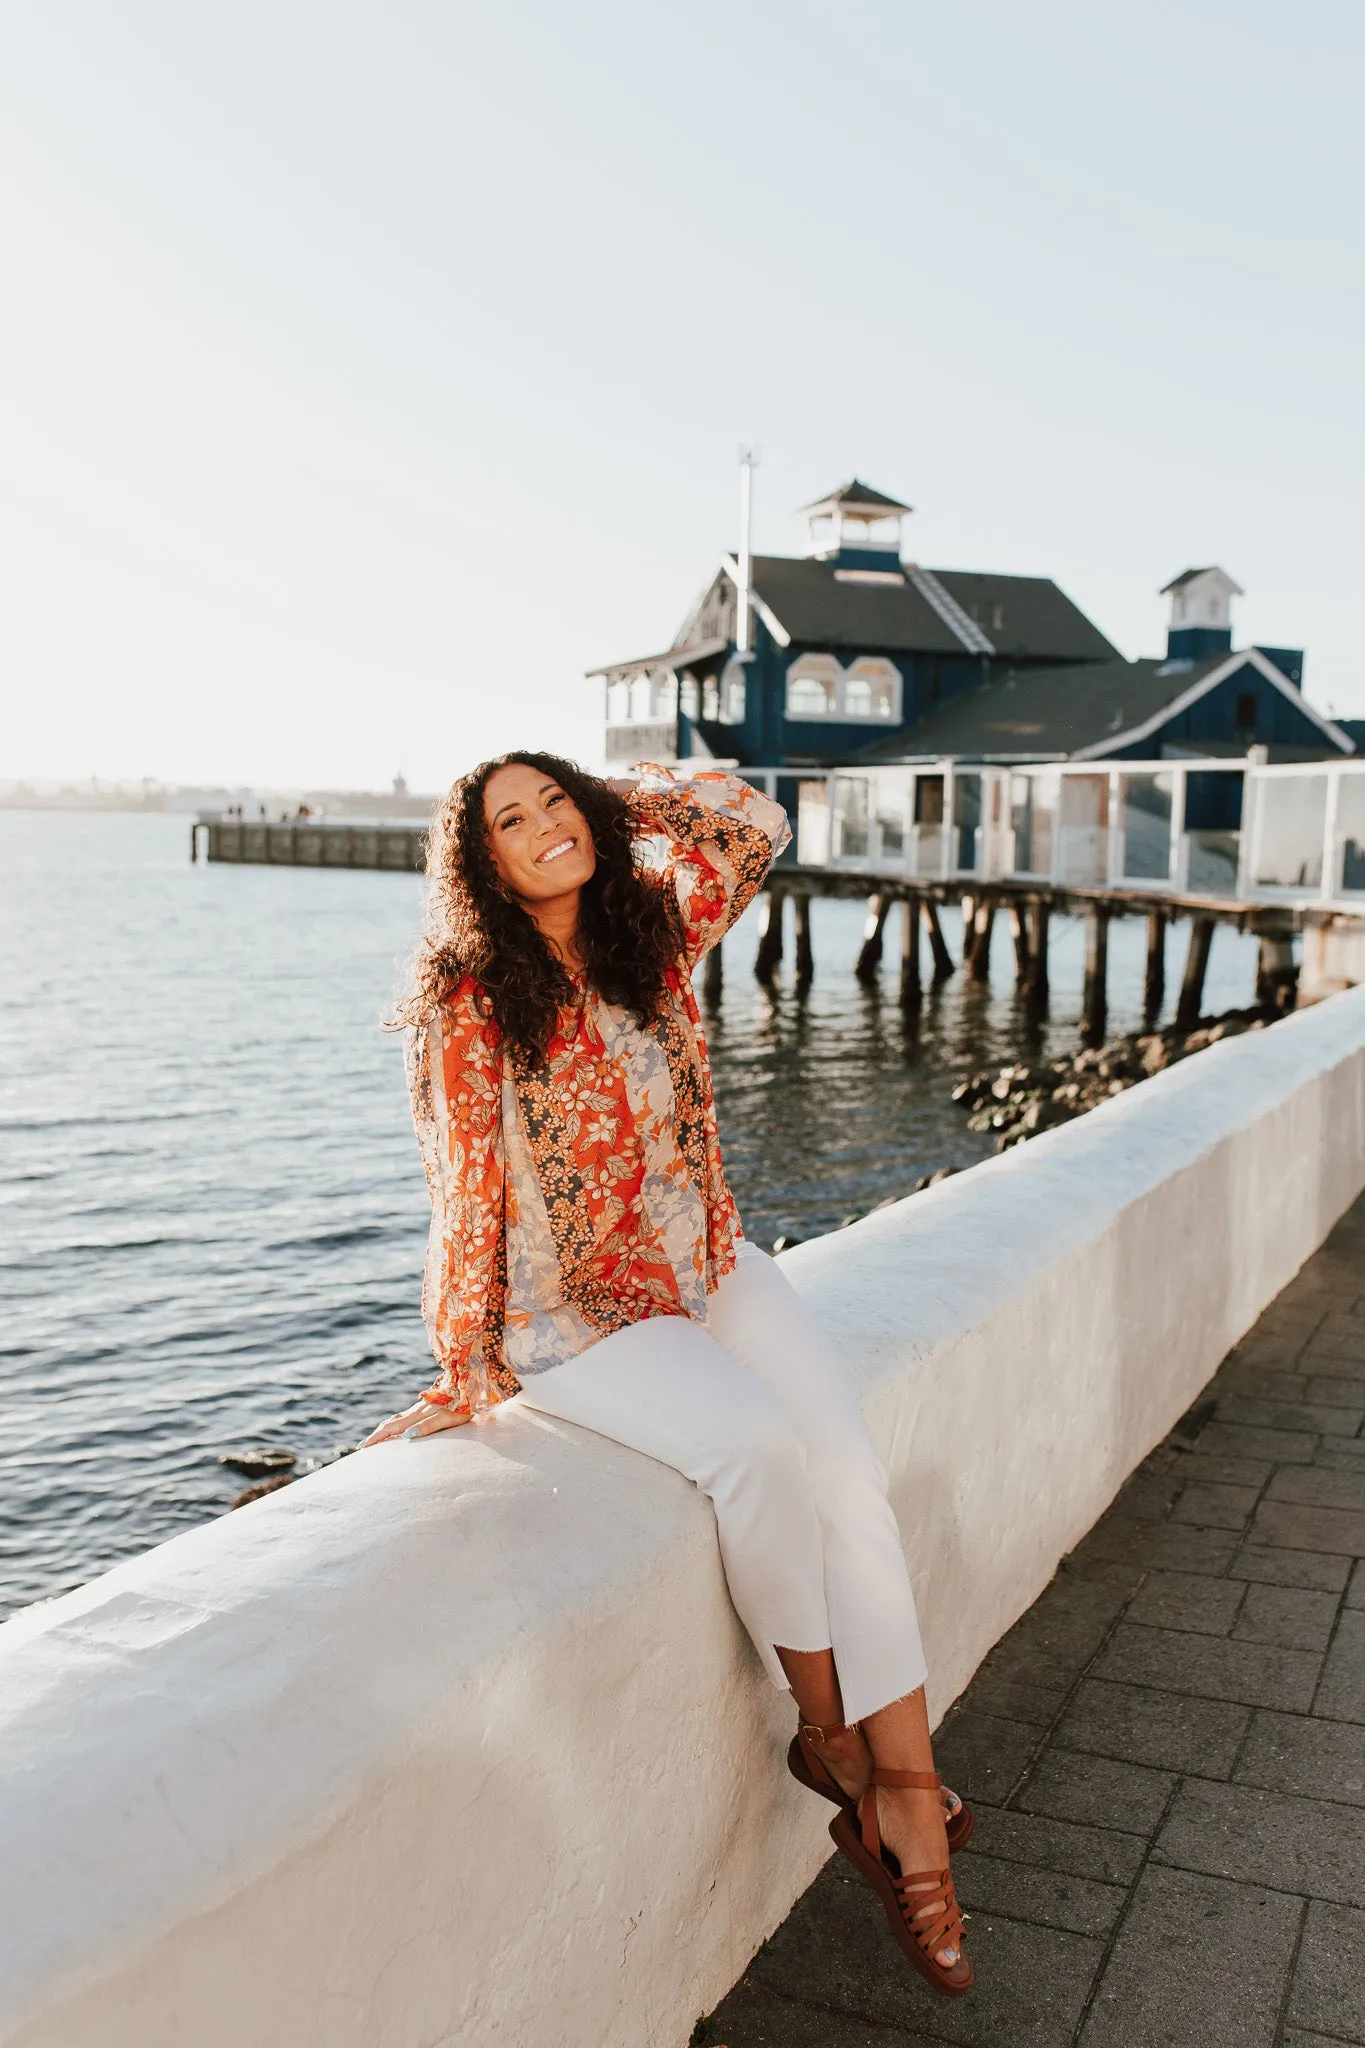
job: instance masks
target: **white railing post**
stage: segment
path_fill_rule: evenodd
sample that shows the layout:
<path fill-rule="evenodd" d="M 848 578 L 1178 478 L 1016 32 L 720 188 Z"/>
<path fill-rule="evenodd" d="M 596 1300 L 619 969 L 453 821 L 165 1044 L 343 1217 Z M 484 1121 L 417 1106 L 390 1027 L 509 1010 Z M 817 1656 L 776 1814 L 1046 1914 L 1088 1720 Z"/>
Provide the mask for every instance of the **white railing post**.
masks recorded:
<path fill-rule="evenodd" d="M 1321 895 L 1324 901 L 1332 901 L 1338 893 L 1337 870 L 1338 866 L 1337 827 L 1341 776 L 1339 768 L 1329 767 L 1326 772 L 1327 778 L 1326 798 L 1324 808 L 1324 835 Z"/>

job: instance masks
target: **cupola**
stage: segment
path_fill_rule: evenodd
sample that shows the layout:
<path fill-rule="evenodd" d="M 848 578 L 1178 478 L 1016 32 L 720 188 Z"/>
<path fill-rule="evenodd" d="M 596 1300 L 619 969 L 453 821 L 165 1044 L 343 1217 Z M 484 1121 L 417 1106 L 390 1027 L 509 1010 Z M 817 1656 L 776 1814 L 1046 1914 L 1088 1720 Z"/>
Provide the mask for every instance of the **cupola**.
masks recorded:
<path fill-rule="evenodd" d="M 807 556 L 830 564 L 839 580 L 904 582 L 900 561 L 902 520 L 913 510 L 856 479 L 802 510 L 808 524 Z"/>
<path fill-rule="evenodd" d="M 1185 570 L 1163 588 L 1161 594 L 1170 596 L 1171 604 L 1168 632 L 1167 661 L 1197 661 L 1215 653 L 1232 649 L 1230 608 L 1231 598 L 1244 594 L 1240 586 L 1218 566 Z"/>

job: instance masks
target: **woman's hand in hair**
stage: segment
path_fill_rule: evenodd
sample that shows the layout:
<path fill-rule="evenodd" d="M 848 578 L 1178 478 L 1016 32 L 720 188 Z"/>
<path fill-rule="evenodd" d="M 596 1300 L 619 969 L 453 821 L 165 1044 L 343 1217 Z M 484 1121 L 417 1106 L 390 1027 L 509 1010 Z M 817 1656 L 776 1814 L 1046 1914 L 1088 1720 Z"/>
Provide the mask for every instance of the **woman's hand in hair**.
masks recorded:
<path fill-rule="evenodd" d="M 362 1442 L 361 1449 L 403 1436 L 412 1431 L 423 1436 L 469 1423 L 473 1418 L 470 1407 L 455 1408 L 435 1404 L 420 1399 L 407 1409 L 393 1416 L 379 1426 Z"/>

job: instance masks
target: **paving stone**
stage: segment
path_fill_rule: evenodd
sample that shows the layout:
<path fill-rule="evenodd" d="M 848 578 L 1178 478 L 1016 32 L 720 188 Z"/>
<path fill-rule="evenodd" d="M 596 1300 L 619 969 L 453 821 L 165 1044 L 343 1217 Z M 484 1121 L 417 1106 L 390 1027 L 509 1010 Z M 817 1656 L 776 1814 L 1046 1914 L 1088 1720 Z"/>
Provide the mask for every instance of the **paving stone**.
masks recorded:
<path fill-rule="evenodd" d="M 1207 1425 L 1192 1456 L 1202 1458 L 1205 1452 L 1265 1461 L 1309 1463 L 1314 1456 L 1318 1441 L 1317 1433 L 1303 1430 L 1279 1430 L 1230 1423 L 1219 1420 Z"/>
<path fill-rule="evenodd" d="M 1282 1501 L 1263 1501 L 1257 1511 L 1252 1531 L 1254 1539 L 1275 1547 L 1298 1548 L 1353 1557 L 1365 1556 L 1365 1512 L 1300 1505 Z"/>
<path fill-rule="evenodd" d="M 1232 1627 L 1247 1588 L 1240 1582 L 1201 1575 L 1156 1572 L 1150 1576 L 1126 1612 L 1126 1619 L 1130 1622 L 1204 1634 L 1226 1635 Z"/>
<path fill-rule="evenodd" d="M 1144 1524 L 1136 1527 L 1117 1524 L 1093 1529 L 1075 1553 L 1083 1562 L 1122 1561 L 1139 1554 L 1148 1567 L 1224 1575 L 1239 1542 L 1235 1532 L 1165 1522 Z"/>
<path fill-rule="evenodd" d="M 1126 1887 L 1052 1870 L 1038 1870 L 1028 1865 L 983 1854 L 973 1847 L 952 1858 L 960 1902 L 969 1913 L 993 1912 L 1031 1923 L 1098 1937 L 1108 1935 L 1128 1899 Z"/>
<path fill-rule="evenodd" d="M 1365 1398 L 1365 1381 L 1319 1373 L 1308 1378 L 1305 1390 L 1305 1398 L 1309 1403 L 1324 1407 L 1334 1407 L 1350 1413 L 1358 1413 Z M 1350 1434 L 1344 1427 L 1340 1433 Z"/>
<path fill-rule="evenodd" d="M 1357 2042 L 1365 2039 L 1365 1912 L 1316 1901 L 1310 1903 L 1295 1971 L 1288 2016 L 1294 2022 L 1342 2040 Z"/>
<path fill-rule="evenodd" d="M 1001 1804 L 1047 1731 L 1042 1727 L 977 1712 L 969 1707 L 954 1712 L 935 1738 L 935 1765 L 945 1780 L 965 1799 Z"/>
<path fill-rule="evenodd" d="M 1146 1851 L 1145 1836 L 1122 1831 L 1112 1826 L 1086 1826 L 1013 1807 L 1001 1809 L 977 1805 L 973 1848 L 984 1854 L 1033 1866 L 1037 1869 L 1065 1872 L 1123 1886 L 1133 1882 Z M 1164 1806 L 1166 1794 L 1162 1789 L 1152 1825 Z M 1069 1760 L 1086 1768 L 1095 1760 L 1082 1757 Z M 1341 1734 L 1340 1724 L 1313 1724 L 1331 1730 Z"/>
<path fill-rule="evenodd" d="M 1067 1691 L 1098 1651 L 1141 1578 L 1140 1566 L 1124 1571 L 1107 1570 L 1101 1575 L 1060 1573 L 986 1660 L 993 1675 Z M 1055 1703 L 1045 1718 L 1050 1720 L 1060 1702 Z"/>
<path fill-rule="evenodd" d="M 1187 1461 L 1184 1468 L 1188 1478 L 1212 1483 L 1251 1487 L 1259 1493 L 1264 1487 L 1275 1469 L 1271 1461 L 1213 1453 L 1205 1454 L 1201 1447 L 1195 1447 L 1184 1454 Z"/>
<path fill-rule="evenodd" d="M 1053 1744 L 1049 1746 L 1034 1766 L 1013 1804 L 1024 1812 L 1070 1821 L 1113 1827 L 1138 1836 L 1149 1836 L 1160 1822 L 1175 1782 L 1175 1774 Z"/>
<path fill-rule="evenodd" d="M 1365 1472 L 1365 1439 L 1347 1439 L 1324 1436 L 1319 1443 L 1319 1448 L 1313 1464 L 1318 1468 L 1359 1473 Z"/>
<path fill-rule="evenodd" d="M 1190 1777 L 1181 1784 L 1152 1854 L 1160 1862 L 1344 1904 L 1354 1904 L 1365 1896 L 1365 1832 L 1357 1809 L 1241 1784 L 1221 1784 Z"/>
<path fill-rule="evenodd" d="M 1168 1771 L 1199 1770 L 1214 1777 L 1231 1770 L 1250 1719 L 1248 1707 L 1205 1698 L 1191 1698 L 1150 1688 L 1086 1679 L 1058 1726 L 1055 1737 L 1063 1746 Z M 1116 1824 L 1136 1827 L 1140 1824 L 1115 1811 Z M 1078 1814 L 1076 1818 L 1102 1818 L 1097 1814 Z"/>
<path fill-rule="evenodd" d="M 1286 2029 L 1282 2039 L 1284 2048 L 1344 2048 L 1340 2038 L 1333 2040 L 1321 2035 L 1307 2033 L 1294 2028 Z M 1356 2048 L 1356 2044 L 1348 2044 L 1348 2048 Z"/>
<path fill-rule="evenodd" d="M 1229 1576 L 1255 1582 L 1325 1591 L 1340 1592 L 1346 1583 L 1352 1567 L 1346 1558 L 1307 1551 L 1266 1548 L 1249 1539 L 1240 1549 L 1229 1568 Z"/>
<path fill-rule="evenodd" d="M 1255 1584 L 1248 1587 L 1246 1598 L 1232 1632 L 1234 1639 L 1305 1651 L 1322 1653 L 1328 1646 L 1341 1601 L 1338 1594 Z"/>
<path fill-rule="evenodd" d="M 1365 1477 L 1342 1472 L 1325 1471 L 1312 1467 L 1296 1467 L 1274 1474 L 1267 1492 L 1267 1499 L 1299 1504 L 1365 1511 Z"/>
<path fill-rule="evenodd" d="M 1158 1520 L 1167 1513 L 1180 1492 L 1183 1481 L 1181 1473 L 1169 1461 L 1156 1470 L 1145 1464 L 1133 1472 L 1118 1491 L 1102 1519 Z"/>
<path fill-rule="evenodd" d="M 1144 1873 L 1103 1976 L 1081 2039 L 1082 2048 L 1225 2048 L 1271 2048 L 1303 1910 L 1300 1901 L 1254 1887 L 1150 1866 Z"/>
<path fill-rule="evenodd" d="M 1312 1653 L 1274 1648 L 1267 1645 L 1122 1624 L 1094 1666 L 1094 1678 L 1157 1688 L 1164 1692 L 1307 1712 L 1322 1668 L 1320 1656 Z"/>
<path fill-rule="evenodd" d="M 1327 1656 L 1313 1708 L 1314 1714 L 1348 1722 L 1365 1723 L 1365 1612 L 1352 1610 L 1343 1613 Z"/>
<path fill-rule="evenodd" d="M 1212 1528 L 1241 1530 L 1257 1502 L 1259 1491 L 1256 1487 L 1210 1484 L 1190 1480 L 1185 1486 L 1172 1510 L 1173 1520 Z"/>
<path fill-rule="evenodd" d="M 1279 1431 L 1348 1434 L 1359 1428 L 1365 1409 L 1355 1410 L 1319 1404 L 1280 1402 L 1239 1394 L 1229 1394 L 1220 1401 L 1218 1420 L 1225 1423 L 1249 1425 Z M 1353 1416 L 1354 1420 L 1348 1424 L 1346 1418 Z"/>
<path fill-rule="evenodd" d="M 1264 1711 L 1257 1713 L 1234 1773 L 1234 1780 L 1292 1794 L 1365 1807 L 1365 1727 L 1338 1720 L 1285 1715 Z"/>
<path fill-rule="evenodd" d="M 1360 1388 L 1365 1387 L 1365 1354 L 1349 1357 L 1342 1357 L 1325 1348 L 1310 1343 L 1299 1362 L 1301 1369 L 1309 1375 L 1322 1374 Z M 1358 1391 L 1351 1399 L 1358 1402 L 1362 1396 Z"/>
<path fill-rule="evenodd" d="M 1306 1399 L 1306 1381 L 1303 1374 L 1247 1367 L 1230 1376 L 1227 1391 L 1232 1394 L 1257 1397 L 1277 1401 L 1299 1403 Z"/>
<path fill-rule="evenodd" d="M 872 1892 L 836 1857 L 816 1881 L 797 1908 L 750 1965 L 749 1981 L 757 1987 L 770 1986 L 786 1997 L 883 2027 L 904 2027 L 914 2040 L 918 2028 L 941 2041 L 976 2048 L 1007 2040 L 1012 2048 L 1068 2048 L 1104 1946 L 1098 1940 L 1066 1931 L 1024 1923 L 991 1911 L 974 1914 L 968 1936 L 977 1973 L 977 1988 L 965 1999 L 950 2001 L 936 1997 L 911 1968 L 889 1933 L 882 1907 Z"/>
<path fill-rule="evenodd" d="M 786 1998 L 772 1986 L 753 1984 L 747 1977 L 734 1987 L 712 2015 L 700 2022 L 692 2037 L 692 2048 L 939 2048 L 942 2038 L 902 2025 L 882 2026 L 848 2014 Z"/>
<path fill-rule="evenodd" d="M 1065 1705 L 1070 1688 L 1068 1684 L 1042 1685 L 1026 1679 L 1012 1677 L 1006 1668 L 992 1668 L 989 1661 L 978 1670 L 971 1684 L 970 1695 L 972 1710 L 996 1717 L 1044 1728 L 1054 1720 Z"/>
<path fill-rule="evenodd" d="M 1346 1595 L 1345 1605 L 1349 1609 L 1357 1610 L 1365 1608 L 1365 1559 L 1354 1565 Z"/>

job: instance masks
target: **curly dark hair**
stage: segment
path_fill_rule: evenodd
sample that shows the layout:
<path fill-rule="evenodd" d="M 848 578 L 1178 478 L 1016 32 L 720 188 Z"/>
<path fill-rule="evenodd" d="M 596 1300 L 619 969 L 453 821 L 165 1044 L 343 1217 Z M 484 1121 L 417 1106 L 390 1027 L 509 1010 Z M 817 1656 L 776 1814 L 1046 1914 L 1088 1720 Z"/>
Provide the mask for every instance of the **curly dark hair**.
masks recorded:
<path fill-rule="evenodd" d="M 486 785 L 499 768 L 529 765 L 560 785 L 587 820 L 596 852 L 596 870 L 581 892 L 577 940 L 589 983 L 607 1001 L 631 1010 L 644 1026 L 656 1021 L 664 1004 L 667 971 L 684 949 L 681 919 L 672 893 L 640 866 L 638 823 L 622 794 L 572 761 L 539 751 L 513 751 L 479 765 L 457 780 L 435 814 L 427 839 L 428 916 L 416 959 L 411 992 L 398 1007 L 397 1022 L 418 1023 L 432 1014 L 465 974 L 472 974 L 486 994 L 504 1041 L 524 1068 L 542 1063 L 560 1008 L 574 999 L 574 983 L 525 908 L 498 877 L 483 811 Z"/>

